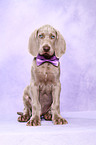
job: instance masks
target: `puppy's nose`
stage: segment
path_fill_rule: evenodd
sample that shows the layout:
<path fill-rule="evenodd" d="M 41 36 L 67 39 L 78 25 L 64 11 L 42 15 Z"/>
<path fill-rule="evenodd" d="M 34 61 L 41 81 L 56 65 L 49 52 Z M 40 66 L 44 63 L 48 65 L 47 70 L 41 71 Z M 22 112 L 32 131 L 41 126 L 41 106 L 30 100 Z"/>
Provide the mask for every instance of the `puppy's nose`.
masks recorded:
<path fill-rule="evenodd" d="M 43 45 L 43 49 L 46 53 L 47 52 L 50 50 L 50 46 L 46 45 L 44 47 Z"/>

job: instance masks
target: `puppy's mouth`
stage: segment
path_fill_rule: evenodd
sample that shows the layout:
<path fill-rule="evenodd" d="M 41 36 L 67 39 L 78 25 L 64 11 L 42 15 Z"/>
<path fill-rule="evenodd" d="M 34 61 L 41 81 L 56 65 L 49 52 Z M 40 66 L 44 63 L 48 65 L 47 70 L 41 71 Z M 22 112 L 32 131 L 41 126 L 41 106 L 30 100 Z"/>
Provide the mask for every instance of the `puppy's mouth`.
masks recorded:
<path fill-rule="evenodd" d="M 41 56 L 44 56 L 45 59 L 49 59 L 55 55 L 55 52 L 53 55 L 47 54 L 49 53 L 45 53 Z"/>

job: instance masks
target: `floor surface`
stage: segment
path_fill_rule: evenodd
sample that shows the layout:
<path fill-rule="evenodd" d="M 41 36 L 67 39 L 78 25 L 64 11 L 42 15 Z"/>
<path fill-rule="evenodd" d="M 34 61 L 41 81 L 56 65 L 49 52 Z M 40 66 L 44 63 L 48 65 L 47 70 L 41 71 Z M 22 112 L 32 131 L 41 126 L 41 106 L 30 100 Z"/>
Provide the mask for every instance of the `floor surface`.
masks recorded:
<path fill-rule="evenodd" d="M 42 120 L 41 125 L 42 126 L 36 127 L 32 127 L 26 126 L 26 123 L 21 123 L 17 122 L 17 116 L 15 116 L 13 121 L 7 121 L 7 120 L 3 122 L 1 120 L 0 125 L 0 145 L 41 145 L 96 145 L 96 112 L 69 112 L 65 113 L 62 113 L 62 116 L 66 118 L 68 122 L 68 124 L 66 125 L 52 125 L 54 124 L 50 121 L 48 121 Z"/>

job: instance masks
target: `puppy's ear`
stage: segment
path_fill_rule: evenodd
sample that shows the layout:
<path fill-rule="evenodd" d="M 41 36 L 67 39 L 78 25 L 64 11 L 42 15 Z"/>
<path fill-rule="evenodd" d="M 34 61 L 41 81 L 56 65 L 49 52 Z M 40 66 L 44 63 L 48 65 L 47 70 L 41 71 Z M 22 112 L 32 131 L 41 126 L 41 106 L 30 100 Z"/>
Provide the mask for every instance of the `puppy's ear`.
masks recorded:
<path fill-rule="evenodd" d="M 59 58 L 65 53 L 66 49 L 66 45 L 65 41 L 63 37 L 60 33 L 61 32 L 57 31 L 57 38 L 55 44 L 55 53 L 57 58 Z"/>
<path fill-rule="evenodd" d="M 37 56 L 38 52 L 38 42 L 37 38 L 38 30 L 35 30 L 31 35 L 29 39 L 28 49 L 31 54 L 35 57 Z"/>

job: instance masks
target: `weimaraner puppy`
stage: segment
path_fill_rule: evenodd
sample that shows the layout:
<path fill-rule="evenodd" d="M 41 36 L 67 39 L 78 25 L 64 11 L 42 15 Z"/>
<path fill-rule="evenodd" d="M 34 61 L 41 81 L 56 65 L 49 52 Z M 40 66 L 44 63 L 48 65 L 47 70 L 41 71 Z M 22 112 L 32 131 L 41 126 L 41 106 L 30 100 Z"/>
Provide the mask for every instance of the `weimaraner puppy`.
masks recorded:
<path fill-rule="evenodd" d="M 23 113 L 19 112 L 16 113 L 19 115 L 18 120 L 20 122 L 27 122 L 27 126 L 36 126 L 41 125 L 41 121 L 42 117 L 46 120 L 52 120 L 54 124 L 65 124 L 69 123 L 60 115 L 60 93 L 61 89 L 60 78 L 60 64 L 59 59 L 65 52 L 66 48 L 66 44 L 64 39 L 62 35 L 50 25 L 45 25 L 34 31 L 31 35 L 29 39 L 29 45 L 28 47 L 29 51 L 34 57 L 31 70 L 31 78 L 30 85 L 25 88 L 23 96 L 24 108 L 24 109 Z"/>

